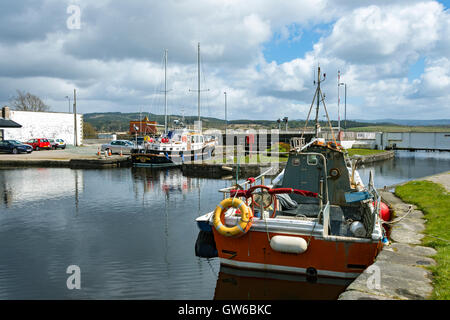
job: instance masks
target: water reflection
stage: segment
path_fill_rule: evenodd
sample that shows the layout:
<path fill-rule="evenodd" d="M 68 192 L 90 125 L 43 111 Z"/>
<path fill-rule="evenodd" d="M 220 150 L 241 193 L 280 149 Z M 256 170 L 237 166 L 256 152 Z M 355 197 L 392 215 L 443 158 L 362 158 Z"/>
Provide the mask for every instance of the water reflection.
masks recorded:
<path fill-rule="evenodd" d="M 230 300 L 234 299 L 241 300 L 336 300 L 337 298 L 352 281 L 347 279 L 318 278 L 316 282 L 308 281 L 305 276 L 256 271 L 242 270 L 221 266 L 216 285 L 214 299 L 219 300 Z"/>
<path fill-rule="evenodd" d="M 361 177 L 364 183 L 368 183 L 370 169 L 374 172 L 374 183 L 377 188 L 382 188 L 385 186 L 389 186 L 410 180 L 416 179 L 436 174 L 450 170 L 450 152 L 431 152 L 419 151 L 415 152 L 403 151 L 396 151 L 395 158 L 388 160 L 360 167 L 358 170 Z"/>
<path fill-rule="evenodd" d="M 36 169 L 32 168 L 30 169 L 22 169 L 17 171 L 9 169 L 0 169 L 0 191 L 3 205 L 7 208 L 14 204 L 25 205 L 51 199 L 57 199 L 61 198 L 74 197 L 76 207 L 78 207 L 78 196 L 84 191 L 83 175 L 83 171 L 64 168 L 42 168 Z"/>
<path fill-rule="evenodd" d="M 2 195 L 7 198 L 8 207 L 0 209 L 0 299 L 71 299 L 75 298 L 98 299 L 209 299 L 213 297 L 218 268 L 218 260 L 203 260 L 195 256 L 193 247 L 198 231 L 194 221 L 199 214 L 220 200 L 221 196 L 216 190 L 222 187 L 224 182 L 204 179 L 184 180 L 180 170 L 173 170 L 153 172 L 149 170 L 136 172 L 129 168 L 90 170 L 50 169 L 42 170 L 34 169 L 10 169 L 0 172 L 0 183 Z M 68 290 L 66 286 L 66 267 L 73 264 L 78 265 L 82 271 L 81 290 Z M 44 195 L 37 200 L 28 201 L 28 195 L 35 192 Z M 58 188 L 52 186 L 51 172 L 64 182 L 54 181 Z M 153 190 L 143 191 L 148 182 L 153 182 Z M 39 188 L 30 188 L 26 183 L 32 183 Z M 47 190 L 53 191 L 47 197 Z M 20 191 L 23 185 L 26 192 Z"/>
<path fill-rule="evenodd" d="M 163 193 L 167 194 L 176 192 L 179 193 L 186 194 L 190 191 L 200 188 L 200 178 L 192 178 L 184 176 L 181 170 L 177 169 L 158 169 L 137 167 L 133 167 L 131 170 L 133 178 L 135 183 L 140 183 L 143 188 L 142 191 L 146 193 L 154 191 L 157 185 Z"/>
<path fill-rule="evenodd" d="M 75 170 L 63 168 L 35 169 L 10 169 L 0 169 L 0 299 L 213 299 L 334 299 L 345 287 L 345 283 L 323 283 L 321 278 L 315 283 L 306 283 L 302 277 L 287 278 L 283 275 L 251 274 L 219 269 L 219 258 L 200 258 L 195 255 L 195 245 L 199 232 L 194 218 L 214 209 L 223 198 L 218 189 L 229 186 L 232 181 L 184 177 L 180 169 L 156 170 L 144 168 L 123 168 L 92 170 Z M 375 182 L 382 186 L 439 172 L 450 170 L 450 155 L 431 159 L 424 155 L 416 153 L 409 156 L 401 154 L 394 160 L 376 164 L 371 168 L 376 171 Z M 81 291 L 66 289 L 66 267 L 72 264 L 80 265 L 82 274 Z M 368 172 L 363 182 L 367 182 L 369 168 L 364 168 L 361 173 Z"/>

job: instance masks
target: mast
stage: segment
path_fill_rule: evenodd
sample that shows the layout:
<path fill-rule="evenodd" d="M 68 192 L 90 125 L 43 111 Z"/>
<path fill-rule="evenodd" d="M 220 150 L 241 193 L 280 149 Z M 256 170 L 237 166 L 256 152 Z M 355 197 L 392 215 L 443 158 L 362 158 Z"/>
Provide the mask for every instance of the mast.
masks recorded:
<path fill-rule="evenodd" d="M 169 50 L 165 49 L 164 62 L 165 60 L 165 87 L 164 91 L 165 95 L 165 134 L 167 134 L 168 130 L 167 112 L 167 61 L 168 51 Z"/>
<path fill-rule="evenodd" d="M 320 99 L 320 81 L 321 83 L 320 76 L 320 66 L 318 66 L 318 76 L 316 93 L 317 97 L 316 105 L 316 109 L 315 128 L 315 136 L 318 137 L 319 129 L 319 117 Z"/>
<path fill-rule="evenodd" d="M 200 82 L 200 43 L 198 43 L 198 121 L 200 121 L 200 89 L 201 91 Z"/>
<path fill-rule="evenodd" d="M 201 122 L 200 109 L 200 99 L 201 91 L 209 91 L 209 89 L 201 90 L 200 75 L 201 71 L 200 62 L 200 43 L 198 43 L 198 57 L 197 55 L 198 69 L 197 71 L 198 75 L 198 86 L 197 90 L 193 90 L 189 89 L 190 92 L 197 91 L 198 95 L 198 121 L 201 128 L 200 120 Z"/>
<path fill-rule="evenodd" d="M 338 111 L 338 132 L 340 132 L 340 89 L 339 91 L 341 83 L 340 82 L 340 72 L 338 69 L 338 109 L 337 107 Z"/>

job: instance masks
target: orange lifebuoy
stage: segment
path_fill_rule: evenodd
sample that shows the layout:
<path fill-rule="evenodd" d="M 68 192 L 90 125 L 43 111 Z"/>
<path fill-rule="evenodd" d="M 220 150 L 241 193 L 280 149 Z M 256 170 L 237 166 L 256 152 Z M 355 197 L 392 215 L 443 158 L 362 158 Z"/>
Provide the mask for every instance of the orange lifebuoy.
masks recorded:
<path fill-rule="evenodd" d="M 216 208 L 214 212 L 213 219 L 213 224 L 218 233 L 226 237 L 238 237 L 243 235 L 247 233 L 251 226 L 253 218 L 253 214 L 249 207 L 245 203 L 245 202 L 237 198 L 227 198 L 220 203 Z M 223 224 L 221 219 L 224 219 L 225 212 L 231 207 L 235 208 L 241 211 L 240 219 L 237 224 L 233 227 L 228 227 Z"/>

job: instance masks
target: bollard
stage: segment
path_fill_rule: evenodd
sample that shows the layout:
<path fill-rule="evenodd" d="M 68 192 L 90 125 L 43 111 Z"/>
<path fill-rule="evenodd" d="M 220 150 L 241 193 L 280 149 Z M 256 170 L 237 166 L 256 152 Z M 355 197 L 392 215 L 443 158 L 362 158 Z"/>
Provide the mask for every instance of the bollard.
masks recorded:
<path fill-rule="evenodd" d="M 98 148 L 97 155 L 100 156 L 101 155 L 100 148 Z"/>
<path fill-rule="evenodd" d="M 120 149 L 120 157 L 122 157 L 123 156 L 122 149 Z"/>
<path fill-rule="evenodd" d="M 105 150 L 104 152 L 104 156 L 107 157 L 108 157 L 108 150 Z"/>

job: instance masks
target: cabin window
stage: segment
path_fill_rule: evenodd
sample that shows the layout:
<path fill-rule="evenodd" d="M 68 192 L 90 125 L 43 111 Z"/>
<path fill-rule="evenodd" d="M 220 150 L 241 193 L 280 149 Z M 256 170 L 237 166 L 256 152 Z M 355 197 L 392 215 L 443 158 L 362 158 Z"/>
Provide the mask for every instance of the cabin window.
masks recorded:
<path fill-rule="evenodd" d="M 315 155 L 307 155 L 307 161 L 308 165 L 317 165 L 318 161 L 317 160 L 317 156 Z"/>

